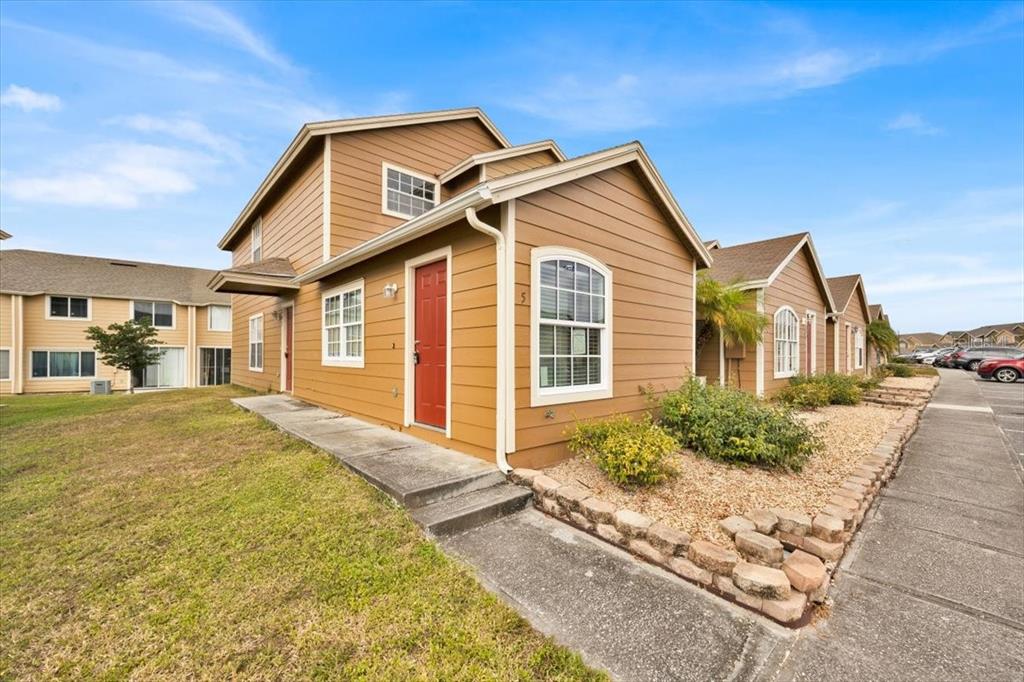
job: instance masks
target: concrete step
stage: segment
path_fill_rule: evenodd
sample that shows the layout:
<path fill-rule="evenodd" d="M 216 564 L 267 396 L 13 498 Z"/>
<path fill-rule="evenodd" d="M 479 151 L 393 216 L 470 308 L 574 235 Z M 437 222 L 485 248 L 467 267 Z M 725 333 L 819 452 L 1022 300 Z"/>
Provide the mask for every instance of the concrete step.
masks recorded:
<path fill-rule="evenodd" d="M 484 523 L 507 515 L 523 509 L 529 502 L 533 493 L 528 489 L 507 483 L 501 484 L 477 490 L 430 504 L 410 511 L 414 520 L 428 532 L 436 536 L 450 535 L 473 528 Z"/>

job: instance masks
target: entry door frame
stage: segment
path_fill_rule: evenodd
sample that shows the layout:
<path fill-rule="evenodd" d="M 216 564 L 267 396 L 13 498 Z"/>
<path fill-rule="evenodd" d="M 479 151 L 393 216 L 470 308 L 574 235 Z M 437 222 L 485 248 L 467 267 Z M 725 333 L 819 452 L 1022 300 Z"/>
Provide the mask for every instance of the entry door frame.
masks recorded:
<path fill-rule="evenodd" d="M 403 351 L 405 355 L 404 370 L 404 423 L 406 427 L 415 426 L 436 431 L 436 427 L 415 422 L 415 367 L 413 361 L 415 334 L 415 299 L 416 289 L 415 272 L 418 267 L 443 260 L 446 264 L 446 369 L 445 423 L 444 432 L 446 437 L 451 438 L 451 422 L 452 332 L 452 250 L 450 245 L 423 254 L 405 261 L 405 310 L 404 321 L 405 339 Z"/>
<path fill-rule="evenodd" d="M 280 310 L 281 317 L 280 322 L 280 392 L 293 393 L 295 380 L 294 373 L 294 330 L 295 326 L 294 301 L 281 305 Z M 288 334 L 289 310 L 291 325 L 291 341 L 289 345 Z M 291 388 L 288 388 L 288 378 L 291 378 Z"/>
<path fill-rule="evenodd" d="M 817 323 L 818 315 L 816 311 L 810 310 L 806 310 L 806 317 L 808 328 L 808 365 L 807 369 L 809 374 L 816 374 L 817 370 L 817 355 L 816 351 L 817 337 Z"/>

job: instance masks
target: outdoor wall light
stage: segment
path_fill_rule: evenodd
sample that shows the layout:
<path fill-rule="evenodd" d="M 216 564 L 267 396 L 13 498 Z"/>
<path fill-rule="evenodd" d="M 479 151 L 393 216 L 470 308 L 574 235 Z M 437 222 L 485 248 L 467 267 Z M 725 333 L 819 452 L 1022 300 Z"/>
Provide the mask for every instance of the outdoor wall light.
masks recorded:
<path fill-rule="evenodd" d="M 385 298 L 393 298 L 397 295 L 398 289 L 398 283 L 390 283 L 385 285 L 383 289 L 383 294 Z"/>

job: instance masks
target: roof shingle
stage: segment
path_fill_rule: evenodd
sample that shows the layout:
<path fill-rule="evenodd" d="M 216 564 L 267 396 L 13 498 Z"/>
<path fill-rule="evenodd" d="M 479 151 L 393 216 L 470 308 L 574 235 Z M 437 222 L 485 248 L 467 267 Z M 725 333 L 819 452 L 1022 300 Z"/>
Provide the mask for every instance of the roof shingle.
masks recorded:
<path fill-rule="evenodd" d="M 805 236 L 806 232 L 727 247 L 719 247 L 714 250 L 712 265 L 709 269 L 709 275 L 717 281 L 728 284 L 735 282 L 750 282 L 768 279 Z"/>

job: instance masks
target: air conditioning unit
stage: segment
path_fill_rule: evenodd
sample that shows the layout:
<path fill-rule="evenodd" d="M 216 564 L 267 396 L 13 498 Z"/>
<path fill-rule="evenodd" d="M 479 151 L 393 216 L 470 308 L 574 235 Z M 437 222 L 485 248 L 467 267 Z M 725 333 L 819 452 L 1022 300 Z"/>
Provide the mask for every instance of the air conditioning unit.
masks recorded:
<path fill-rule="evenodd" d="M 92 380 L 90 392 L 93 395 L 108 395 L 112 393 L 111 382 L 110 380 Z"/>

